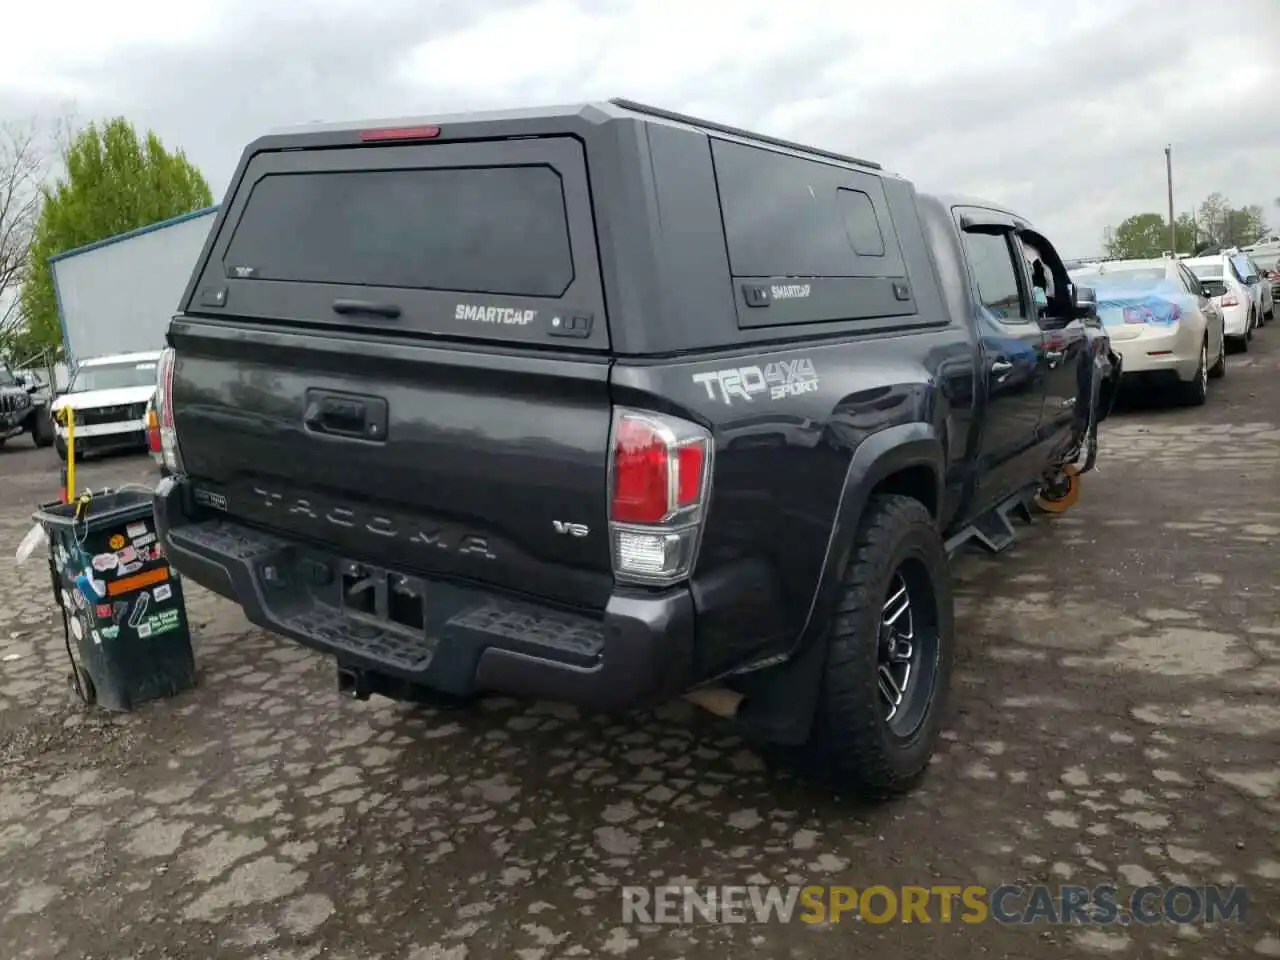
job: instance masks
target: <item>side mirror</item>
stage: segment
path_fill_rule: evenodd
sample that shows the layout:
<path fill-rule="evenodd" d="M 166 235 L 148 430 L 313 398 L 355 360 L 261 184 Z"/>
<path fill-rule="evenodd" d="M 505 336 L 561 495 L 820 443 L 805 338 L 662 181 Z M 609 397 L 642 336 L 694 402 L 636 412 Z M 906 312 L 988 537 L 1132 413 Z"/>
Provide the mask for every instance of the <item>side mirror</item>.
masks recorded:
<path fill-rule="evenodd" d="M 1083 318 L 1096 316 L 1097 308 L 1097 294 L 1094 288 L 1087 286 L 1072 285 L 1072 296 L 1077 317 Z"/>

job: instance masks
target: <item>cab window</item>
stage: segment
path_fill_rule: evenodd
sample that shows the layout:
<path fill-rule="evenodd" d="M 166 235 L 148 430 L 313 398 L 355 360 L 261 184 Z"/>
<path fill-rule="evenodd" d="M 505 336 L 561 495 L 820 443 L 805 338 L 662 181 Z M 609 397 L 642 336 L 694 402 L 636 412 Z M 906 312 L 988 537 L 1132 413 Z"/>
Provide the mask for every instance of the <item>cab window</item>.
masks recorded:
<path fill-rule="evenodd" d="M 1003 233 L 966 232 L 962 234 L 965 255 L 970 267 L 979 302 L 990 317 L 1002 323 L 1023 323 L 1031 321 L 1021 294 L 1018 271 L 1007 235 Z"/>

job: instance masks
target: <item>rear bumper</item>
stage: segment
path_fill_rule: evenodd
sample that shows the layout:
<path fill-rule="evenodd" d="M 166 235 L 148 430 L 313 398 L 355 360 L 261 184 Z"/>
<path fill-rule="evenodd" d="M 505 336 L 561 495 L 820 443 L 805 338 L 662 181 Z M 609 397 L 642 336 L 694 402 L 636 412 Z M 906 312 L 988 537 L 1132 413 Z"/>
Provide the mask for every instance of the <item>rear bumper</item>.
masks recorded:
<path fill-rule="evenodd" d="M 157 488 L 155 506 L 156 527 L 172 566 L 189 579 L 239 604 L 251 623 L 337 658 L 345 666 L 376 672 L 456 696 L 493 692 L 572 703 L 593 710 L 609 711 L 650 705 L 672 697 L 685 689 L 694 638 L 694 604 L 686 587 L 661 593 L 613 594 L 600 618 L 569 613 L 477 589 L 403 575 L 367 564 L 355 565 L 339 556 L 223 519 L 194 519 L 182 478 L 164 477 Z M 384 612 L 400 602 L 385 585 L 391 582 L 422 598 L 420 626 L 352 610 L 343 600 L 343 573 L 383 585 L 366 591 Z"/>
<path fill-rule="evenodd" d="M 1224 324 L 1224 332 L 1226 336 L 1235 337 L 1244 337 L 1248 331 L 1249 308 L 1246 304 L 1238 307 L 1229 307 L 1223 308 Z"/>
<path fill-rule="evenodd" d="M 1123 370 L 1127 380 L 1140 376 L 1160 375 L 1188 381 L 1193 378 L 1198 367 L 1203 335 L 1203 329 L 1198 330 L 1187 324 L 1181 324 L 1171 332 L 1145 332 L 1140 336 L 1131 340 L 1112 341 L 1112 348 L 1123 358 Z"/>

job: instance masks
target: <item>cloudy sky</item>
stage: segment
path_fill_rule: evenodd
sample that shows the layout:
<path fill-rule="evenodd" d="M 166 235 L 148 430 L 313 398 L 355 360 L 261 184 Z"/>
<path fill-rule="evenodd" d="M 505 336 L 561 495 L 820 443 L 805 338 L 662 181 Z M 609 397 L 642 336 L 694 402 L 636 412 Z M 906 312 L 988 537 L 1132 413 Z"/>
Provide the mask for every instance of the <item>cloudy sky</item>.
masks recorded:
<path fill-rule="evenodd" d="M 1262 203 L 1275 227 L 1280 225 L 1280 0 L 967 0 L 767 0 L 490 0 L 465 5 L 459 0 L 111 0 L 11 4 L 2 27 L 9 39 L 0 58 L 0 117 L 59 114 L 71 104 L 81 121 L 121 113 L 186 150 L 221 196 L 244 143 L 271 128 L 300 122 L 422 115 L 484 107 L 573 102 L 621 95 L 877 160 L 923 187 L 967 192 L 1006 202 L 1038 222 L 1068 256 L 1096 252 L 1103 228 L 1133 212 L 1165 210 L 1164 145 L 1173 144 L 1176 210 L 1186 211 L 1210 191 L 1222 191 L 1235 204 Z"/>

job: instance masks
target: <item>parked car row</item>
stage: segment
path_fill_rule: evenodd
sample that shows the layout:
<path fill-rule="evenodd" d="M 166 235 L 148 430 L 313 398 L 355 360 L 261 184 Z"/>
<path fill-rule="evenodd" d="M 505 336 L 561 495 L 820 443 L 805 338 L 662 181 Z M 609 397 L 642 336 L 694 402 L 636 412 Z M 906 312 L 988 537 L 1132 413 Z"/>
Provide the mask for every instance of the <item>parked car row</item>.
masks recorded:
<path fill-rule="evenodd" d="M 1114 349 L 1123 357 L 1124 383 L 1169 388 L 1184 404 L 1201 405 L 1207 401 L 1210 380 L 1227 374 L 1229 345 L 1236 351 L 1247 351 L 1256 331 L 1274 318 L 1276 292 L 1272 283 L 1280 283 L 1274 261 L 1265 270 L 1247 250 L 1234 249 L 1195 257 L 1167 256 L 1147 259 L 1107 259 L 1077 262 L 1069 270 L 1073 282 L 1096 291 L 1098 316 L 1110 334 Z"/>

